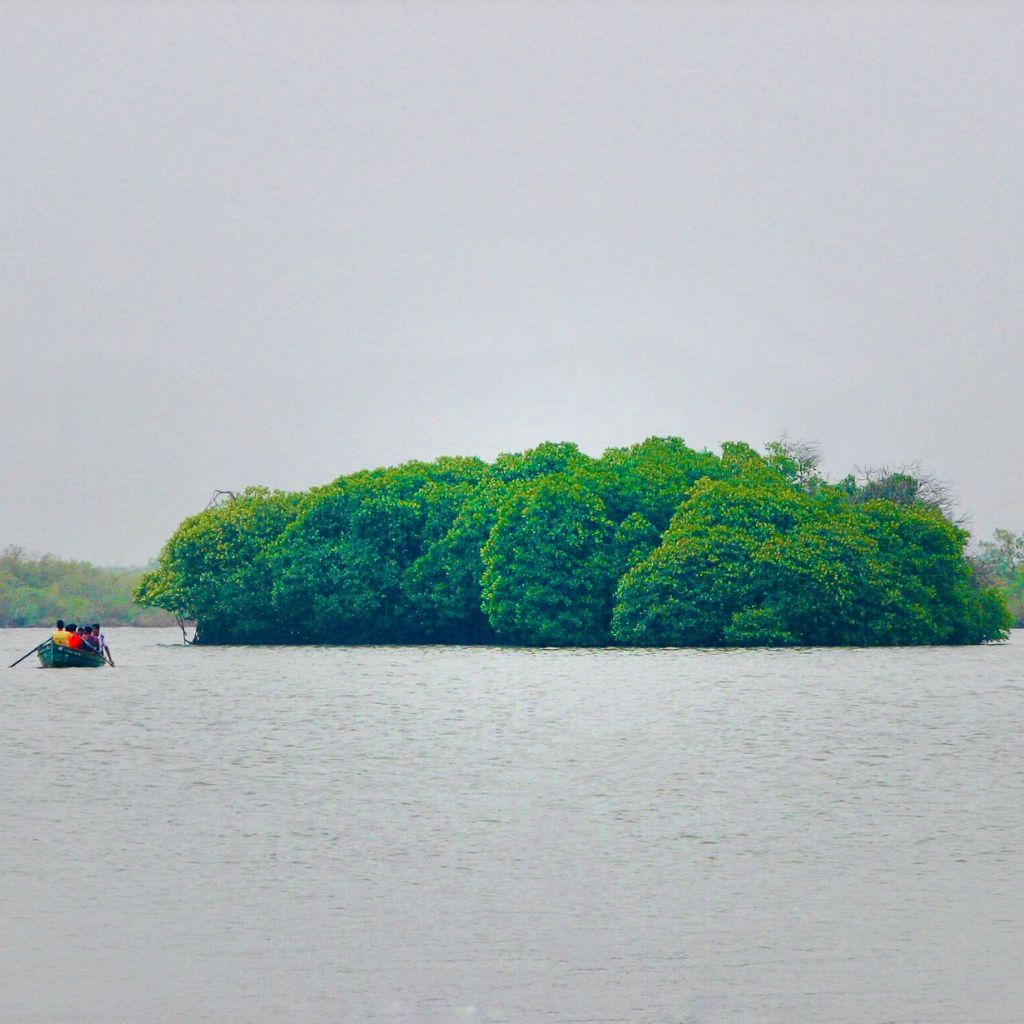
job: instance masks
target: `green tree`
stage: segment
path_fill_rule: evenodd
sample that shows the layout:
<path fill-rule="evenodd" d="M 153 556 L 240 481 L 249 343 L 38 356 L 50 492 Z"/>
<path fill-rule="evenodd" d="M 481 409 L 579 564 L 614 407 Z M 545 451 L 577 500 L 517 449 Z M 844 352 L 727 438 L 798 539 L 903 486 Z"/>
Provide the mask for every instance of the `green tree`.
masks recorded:
<path fill-rule="evenodd" d="M 721 644 L 734 615 L 759 601 L 764 585 L 762 566 L 757 564 L 764 548 L 806 514 L 810 499 L 772 478 L 770 472 L 741 481 L 704 480 L 697 484 L 690 498 L 678 510 L 659 547 L 624 576 L 618 586 L 612 624 L 613 636 L 621 643 L 648 646 L 707 646 Z"/>
<path fill-rule="evenodd" d="M 608 622 L 614 578 L 610 547 L 615 531 L 599 498 L 572 480 L 546 478 L 511 492 L 483 549 L 482 606 L 499 638 L 506 642 L 550 646 L 607 644 Z"/>
<path fill-rule="evenodd" d="M 303 497 L 254 486 L 185 520 L 163 548 L 157 567 L 144 576 L 136 592 L 136 599 L 144 606 L 165 608 L 185 618 L 200 620 L 200 638 L 206 642 L 265 642 L 279 635 L 271 601 L 272 581 L 268 557 L 271 547 L 300 509 Z"/>
<path fill-rule="evenodd" d="M 686 500 L 697 482 L 707 478 L 723 478 L 728 474 L 718 457 L 708 452 L 691 450 L 679 437 L 650 437 L 641 443 L 625 448 L 610 448 L 596 461 L 580 467 L 575 476 L 598 495 L 604 503 L 609 518 L 619 524 L 635 513 L 641 515 L 660 533 L 664 531 L 682 502 Z"/>
<path fill-rule="evenodd" d="M 494 630 L 482 609 L 481 577 L 484 571 L 482 551 L 498 518 L 499 512 L 513 486 L 489 477 L 481 481 L 465 498 L 446 533 L 433 541 L 407 570 L 403 585 L 423 634 L 437 641 L 457 643 L 492 642 L 495 638 Z"/>
<path fill-rule="evenodd" d="M 522 453 L 504 453 L 498 456 L 491 468 L 491 472 L 495 479 L 505 483 L 525 482 L 545 476 L 575 472 L 592 464 L 594 460 L 580 451 L 576 444 L 568 442 L 545 442 Z"/>
<path fill-rule="evenodd" d="M 440 459 L 431 464 L 417 462 L 342 478 L 321 494 L 285 532 L 270 556 L 274 577 L 273 598 L 279 621 L 296 637 L 339 643 L 408 642 L 429 639 L 406 578 L 409 570 L 433 538 L 443 536 L 457 517 L 463 503 L 487 470 L 484 463 L 470 459 Z"/>
<path fill-rule="evenodd" d="M 1014 625 L 1024 628 L 1024 533 L 1019 534 L 1003 529 L 996 529 L 991 540 L 982 542 L 980 546 L 979 567 L 1006 596 Z"/>
<path fill-rule="evenodd" d="M 995 592 L 973 586 L 970 570 L 962 555 L 966 534 L 933 507 L 921 503 L 905 505 L 878 499 L 852 506 L 844 489 L 819 485 L 812 495 L 764 473 L 740 451 L 745 468 L 741 479 L 701 483 L 679 511 L 659 548 L 629 572 L 619 584 L 612 633 L 622 643 L 658 645 L 780 645 L 974 643 L 1001 637 L 1006 625 L 1005 610 Z"/>

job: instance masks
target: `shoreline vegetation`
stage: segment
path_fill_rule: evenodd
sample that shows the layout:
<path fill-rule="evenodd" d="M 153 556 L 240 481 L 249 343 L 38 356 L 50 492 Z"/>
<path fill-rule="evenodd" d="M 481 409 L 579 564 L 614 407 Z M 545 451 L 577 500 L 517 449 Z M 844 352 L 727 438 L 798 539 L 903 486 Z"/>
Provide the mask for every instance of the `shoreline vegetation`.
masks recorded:
<path fill-rule="evenodd" d="M 1004 529 L 996 529 L 991 540 L 982 542 L 974 559 L 975 569 L 982 584 L 999 589 L 1005 595 L 1015 628 L 1024 628 L 1024 533 L 1016 534 Z"/>
<path fill-rule="evenodd" d="M 830 482 L 820 475 L 814 446 L 780 440 L 759 453 L 747 444 L 727 441 L 719 454 L 690 448 L 679 437 L 654 438 L 592 458 L 574 444 L 547 442 L 522 453 L 501 454 L 492 464 L 475 457 L 449 457 L 357 472 L 306 492 L 288 493 L 257 487 L 225 494 L 181 524 L 135 592 L 138 603 L 198 622 L 195 642 L 206 644 L 504 644 L 524 646 L 848 646 L 972 644 L 1004 639 L 1012 623 L 1005 588 L 984 561 L 966 556 L 968 533 L 954 520 L 945 488 L 915 470 L 881 470 Z"/>
<path fill-rule="evenodd" d="M 132 597 L 146 571 L 144 567 L 99 567 L 87 562 L 60 559 L 50 554 L 29 554 L 21 547 L 9 546 L 0 551 L 0 627 L 42 627 L 52 629 L 57 618 L 86 622 L 101 621 L 105 627 L 131 626 L 144 627 L 163 627 L 176 625 L 174 616 L 168 611 L 140 606 Z"/>

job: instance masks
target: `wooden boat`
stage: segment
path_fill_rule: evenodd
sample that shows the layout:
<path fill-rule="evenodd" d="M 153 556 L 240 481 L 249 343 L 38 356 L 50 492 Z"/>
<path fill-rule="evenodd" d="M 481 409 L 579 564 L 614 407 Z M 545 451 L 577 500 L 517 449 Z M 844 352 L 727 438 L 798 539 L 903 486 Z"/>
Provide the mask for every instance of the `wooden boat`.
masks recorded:
<path fill-rule="evenodd" d="M 52 640 L 45 642 L 36 653 L 43 668 L 100 667 L 106 664 L 105 658 L 101 653 L 89 651 L 77 650 L 54 644 Z"/>

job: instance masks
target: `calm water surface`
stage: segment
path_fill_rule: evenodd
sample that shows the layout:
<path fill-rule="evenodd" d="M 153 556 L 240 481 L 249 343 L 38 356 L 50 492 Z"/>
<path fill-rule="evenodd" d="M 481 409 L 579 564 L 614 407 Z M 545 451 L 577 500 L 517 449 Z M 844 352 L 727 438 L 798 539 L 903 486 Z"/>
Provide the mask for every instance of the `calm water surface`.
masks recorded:
<path fill-rule="evenodd" d="M 176 631 L 111 630 L 117 670 L 46 672 L 27 662 L 5 674 L 0 692 L 0 863 L 3 885 L 0 943 L 0 1020 L 7 1024 L 323 1022 L 930 1022 L 1007 1024 L 1024 1018 L 1022 868 L 1024 635 L 1006 645 L 963 649 L 740 651 L 535 651 L 459 648 L 182 648 Z M 4 666 L 41 639 L 37 631 L 0 631 Z"/>

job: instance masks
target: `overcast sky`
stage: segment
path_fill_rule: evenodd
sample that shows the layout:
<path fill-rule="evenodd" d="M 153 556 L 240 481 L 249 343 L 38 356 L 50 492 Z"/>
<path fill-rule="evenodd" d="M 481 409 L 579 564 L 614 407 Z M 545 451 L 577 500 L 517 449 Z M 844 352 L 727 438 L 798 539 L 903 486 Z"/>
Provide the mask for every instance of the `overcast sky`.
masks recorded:
<path fill-rule="evenodd" d="M 458 453 L 492 456 L 548 440 L 573 440 L 589 452 L 672 433 L 701 448 L 734 439 L 760 445 L 782 433 L 820 441 L 829 473 L 916 460 L 952 484 L 977 533 L 1024 528 L 1024 337 L 1024 144 L 1024 7 L 1015 4 L 452 4 L 8 3 L 0 11 L 0 274 L 3 362 L 0 542 L 108 564 L 149 560 L 183 517 L 204 507 L 213 490 L 256 484 L 302 489 L 358 468 Z"/>

